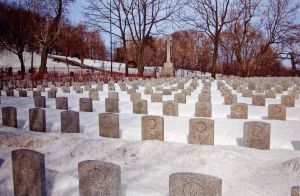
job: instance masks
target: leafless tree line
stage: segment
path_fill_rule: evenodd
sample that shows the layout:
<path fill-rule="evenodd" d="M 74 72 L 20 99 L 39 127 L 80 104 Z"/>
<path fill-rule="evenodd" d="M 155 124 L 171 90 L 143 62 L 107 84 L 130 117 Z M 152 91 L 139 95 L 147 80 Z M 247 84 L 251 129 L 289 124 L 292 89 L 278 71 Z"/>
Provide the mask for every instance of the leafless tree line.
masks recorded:
<path fill-rule="evenodd" d="M 258 69 L 257 66 L 262 63 L 266 56 L 273 52 L 283 59 L 292 59 L 293 69 L 295 69 L 298 62 L 299 51 L 295 51 L 299 42 L 296 38 L 295 34 L 299 34 L 299 21 L 295 20 L 299 12 L 299 3 L 292 0 L 193 0 L 187 0 L 183 1 L 175 0 L 111 0 L 89 0 L 89 5 L 85 13 L 88 22 L 93 26 L 97 26 L 104 32 L 111 33 L 120 39 L 125 55 L 125 63 L 128 64 L 128 43 L 133 42 L 136 50 L 135 54 L 136 56 L 135 61 L 141 74 L 144 66 L 143 58 L 146 44 L 151 41 L 150 37 L 168 32 L 170 26 L 175 25 L 179 27 L 179 31 L 188 29 L 204 33 L 211 40 L 212 46 L 212 50 L 210 56 L 210 64 L 213 78 L 216 74 L 218 65 L 223 58 L 230 58 L 223 55 L 222 51 L 231 51 L 231 57 L 238 65 L 238 75 L 249 76 L 251 71 Z M 229 47 L 226 39 L 234 39 L 233 44 Z M 113 31 L 108 27 L 111 23 L 113 26 Z"/>
<path fill-rule="evenodd" d="M 110 34 L 120 41 L 120 50 L 123 54 L 123 61 L 127 69 L 130 64 L 135 64 L 139 70 L 139 74 L 143 74 L 145 63 L 145 56 L 149 56 L 149 47 L 155 50 L 154 54 L 161 50 L 154 42 L 159 36 L 171 33 L 172 31 L 183 32 L 175 35 L 180 42 L 174 43 L 173 49 L 176 56 L 172 58 L 185 64 L 188 62 L 190 68 L 195 67 L 200 60 L 207 63 L 214 78 L 217 72 L 226 72 L 226 69 L 236 69 L 235 74 L 242 76 L 250 76 L 252 72 L 259 71 L 264 66 L 268 66 L 267 59 L 274 58 L 289 59 L 292 65 L 292 69 L 296 71 L 300 55 L 299 36 L 300 32 L 299 5 L 298 1 L 288 0 L 88 0 L 84 13 L 87 26 L 96 28 L 102 33 Z M 41 51 L 41 57 L 40 71 L 46 71 L 47 54 L 60 35 L 61 22 L 72 0 L 25 0 L 23 7 L 31 12 L 32 28 L 29 32 L 34 33 L 32 37 L 36 40 Z M 189 54 L 188 59 L 186 54 L 181 54 L 179 48 L 183 43 L 190 48 L 181 51 Z M 194 38 L 185 39 L 179 37 L 191 34 L 187 32 L 196 32 Z M 21 47 L 12 50 L 19 56 Z M 0 39 L 3 48 L 6 42 Z M 27 33 L 19 31 L 20 36 Z M 200 58 L 200 54 L 206 56 Z M 187 45 L 187 41 L 192 42 Z"/>

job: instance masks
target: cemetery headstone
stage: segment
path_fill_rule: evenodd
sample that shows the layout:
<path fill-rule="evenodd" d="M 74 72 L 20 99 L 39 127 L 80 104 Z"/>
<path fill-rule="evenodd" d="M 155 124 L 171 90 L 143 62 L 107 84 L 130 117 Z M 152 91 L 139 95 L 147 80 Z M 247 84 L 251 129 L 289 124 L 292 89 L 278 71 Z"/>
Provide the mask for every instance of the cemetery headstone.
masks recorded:
<path fill-rule="evenodd" d="M 243 141 L 243 145 L 246 147 L 260 149 L 270 149 L 270 129 L 271 127 L 269 123 L 254 121 L 249 121 L 244 123 Z"/>
<path fill-rule="evenodd" d="M 194 173 L 189 173 L 185 172 L 187 173 L 175 173 L 169 176 L 169 196 L 222 196 L 222 180 L 218 178 L 215 177 L 202 174 Z"/>
<path fill-rule="evenodd" d="M 143 116 L 142 119 L 142 140 L 157 140 L 164 141 L 164 118 L 159 116 Z"/>
<path fill-rule="evenodd" d="M 213 145 L 214 145 L 214 121 L 209 119 L 196 118 L 194 119 L 190 119 L 189 124 L 189 130 L 188 143 L 191 144 Z"/>
<path fill-rule="evenodd" d="M 17 128 L 17 109 L 14 107 L 3 107 L 2 110 L 2 124 L 5 126 L 13 127 Z"/>
<path fill-rule="evenodd" d="M 103 137 L 115 138 L 119 138 L 120 137 L 119 132 L 119 115 L 114 113 L 103 113 L 99 114 L 99 135 Z"/>
<path fill-rule="evenodd" d="M 80 111 L 85 112 L 91 112 L 93 111 L 93 107 L 92 100 L 91 98 L 81 98 L 79 99 L 80 105 Z"/>
<path fill-rule="evenodd" d="M 121 196 L 121 170 L 120 166 L 110 163 L 101 161 L 91 160 L 86 161 L 78 163 L 79 184 L 79 188 L 80 196 L 89 196 L 93 195 L 102 196 Z"/>
<path fill-rule="evenodd" d="M 45 110 L 44 110 L 40 108 L 31 108 L 33 109 L 29 109 L 29 128 L 31 131 L 40 132 L 46 132 L 46 115 Z"/>
<path fill-rule="evenodd" d="M 45 160 L 44 155 L 38 152 L 32 150 L 22 149 L 17 150 L 12 150 L 12 168 L 13 174 L 14 196 L 46 196 L 45 168 Z"/>
<path fill-rule="evenodd" d="M 61 132 L 64 133 L 80 133 L 80 123 L 79 112 L 73 111 L 65 111 L 61 112 Z"/>

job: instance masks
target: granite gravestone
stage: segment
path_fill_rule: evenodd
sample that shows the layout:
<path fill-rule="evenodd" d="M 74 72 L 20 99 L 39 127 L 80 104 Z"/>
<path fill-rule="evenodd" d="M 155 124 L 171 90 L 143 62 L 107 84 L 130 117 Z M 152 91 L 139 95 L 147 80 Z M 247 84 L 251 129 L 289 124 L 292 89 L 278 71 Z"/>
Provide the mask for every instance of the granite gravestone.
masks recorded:
<path fill-rule="evenodd" d="M 119 138 L 120 137 L 119 130 L 119 115 L 114 113 L 102 113 L 100 114 L 99 115 L 99 126 L 100 130 L 99 131 L 99 135 L 103 137 L 115 138 Z"/>
<path fill-rule="evenodd" d="M 56 100 L 56 109 L 61 110 L 68 110 L 68 98 L 66 97 L 57 97 Z"/>
<path fill-rule="evenodd" d="M 81 98 L 79 99 L 80 105 L 80 111 L 85 112 L 91 112 L 93 111 L 93 107 L 92 100 L 91 98 Z"/>
<path fill-rule="evenodd" d="M 190 119 L 189 122 L 189 130 L 188 143 L 191 144 L 213 145 L 214 145 L 214 121 L 209 119 L 196 118 L 194 119 Z"/>
<path fill-rule="evenodd" d="M 73 111 L 65 111 L 61 112 L 61 132 L 64 133 L 80 133 L 80 123 L 79 112 Z"/>
<path fill-rule="evenodd" d="M 256 121 L 249 121 L 244 123 L 243 141 L 243 145 L 246 147 L 260 149 L 270 149 L 270 127 L 271 127 L 269 123 L 262 122 Z"/>
<path fill-rule="evenodd" d="M 164 118 L 159 116 L 143 116 L 142 119 L 142 140 L 157 140 L 164 141 Z"/>
<path fill-rule="evenodd" d="M 79 184 L 79 188 L 80 196 L 121 196 L 121 170 L 120 166 L 110 163 L 101 161 L 91 160 L 86 161 L 78 163 Z"/>
<path fill-rule="evenodd" d="M 244 103 L 238 103 L 231 105 L 231 118 L 238 119 L 247 119 L 248 117 L 248 105 Z"/>
<path fill-rule="evenodd" d="M 268 107 L 268 118 L 274 120 L 286 120 L 286 107 L 285 105 L 277 104 L 269 104 Z"/>
<path fill-rule="evenodd" d="M 2 110 L 2 123 L 5 127 L 6 126 L 17 128 L 17 109 L 14 107 L 3 107 Z"/>
<path fill-rule="evenodd" d="M 17 150 L 12 150 L 12 168 L 13 174 L 14 196 L 46 196 L 45 168 L 45 160 L 44 155 L 38 152 L 32 150 L 22 149 Z"/>
<path fill-rule="evenodd" d="M 45 110 L 44 110 L 40 108 L 31 108 L 33 109 L 29 109 L 29 128 L 31 131 L 40 132 L 46 132 L 46 115 Z"/>
<path fill-rule="evenodd" d="M 164 101 L 163 104 L 163 115 L 172 116 L 178 116 L 178 103 L 175 101 Z"/>
<path fill-rule="evenodd" d="M 169 196 L 222 196 L 222 180 L 218 178 L 215 177 L 202 174 L 192 173 L 175 173 L 169 176 Z"/>
<path fill-rule="evenodd" d="M 195 116 L 198 117 L 211 117 L 212 115 L 212 104 L 208 102 L 197 102 L 195 105 Z"/>

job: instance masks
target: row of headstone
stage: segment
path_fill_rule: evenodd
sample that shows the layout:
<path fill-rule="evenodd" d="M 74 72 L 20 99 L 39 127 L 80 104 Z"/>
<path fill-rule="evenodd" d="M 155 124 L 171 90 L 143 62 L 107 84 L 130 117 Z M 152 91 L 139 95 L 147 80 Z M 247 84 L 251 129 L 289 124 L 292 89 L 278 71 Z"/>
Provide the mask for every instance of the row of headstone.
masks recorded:
<path fill-rule="evenodd" d="M 25 195 L 32 195 L 43 196 L 47 195 L 45 164 L 45 155 L 36 151 L 25 149 L 12 150 L 12 163 L 13 177 L 14 195 L 18 196 Z M 106 196 L 120 196 L 122 191 L 121 186 L 121 166 L 107 162 L 95 160 L 87 160 L 78 163 L 79 192 L 81 196 L 89 196 L 93 195 Z M 222 180 L 216 177 L 194 173 L 175 173 L 170 175 L 169 182 L 169 195 L 172 196 L 195 195 L 218 196 L 222 196 Z"/>
<path fill-rule="evenodd" d="M 34 195 L 43 196 L 47 195 L 45 164 L 45 155 L 36 151 L 25 149 L 12 150 L 12 163 L 13 179 L 14 195 L 18 196 L 25 195 Z M 78 163 L 79 192 L 81 196 L 101 195 L 106 196 L 120 196 L 122 193 L 121 170 L 120 166 L 112 163 L 96 160 L 87 160 Z M 181 173 L 174 173 L 169 176 L 169 196 L 222 196 L 222 179 L 213 176 L 197 173 L 179 172 Z M 300 192 L 300 186 L 291 186 L 291 196 L 299 196 Z"/>
<path fill-rule="evenodd" d="M 250 122 L 245 122 L 244 127 L 244 145 L 248 147 L 260 149 L 270 149 L 270 124 L 261 122 L 252 121 Z M 197 118 L 195 119 L 190 119 L 189 124 L 189 128 L 188 143 L 193 144 L 214 145 L 214 121 L 209 119 Z M 157 116 L 142 116 L 142 140 L 157 140 L 164 141 L 164 121 L 163 117 Z M 119 133 L 119 115 L 114 113 L 103 113 L 99 115 L 99 135 L 103 137 L 118 138 L 120 137 Z M 63 111 L 61 114 L 61 133 L 80 133 L 80 123 L 79 112 L 71 111 Z M 40 108 L 29 109 L 29 130 L 37 132 L 46 132 L 46 111 Z M 17 127 L 17 113 L 16 108 L 10 107 L 2 107 L 3 125 L 6 126 Z"/>
<path fill-rule="evenodd" d="M 268 98 L 275 98 L 275 94 L 270 90 L 269 89 L 268 95 L 258 94 L 253 94 L 252 90 L 248 89 L 245 89 L 242 96 L 245 97 L 252 97 L 252 105 L 261 106 L 265 106 L 265 99 Z M 222 96 L 224 96 L 224 104 L 227 105 L 231 105 L 237 103 L 237 95 L 233 94 L 230 93 L 232 92 L 227 92 L 227 90 L 228 90 L 226 86 L 221 86 L 220 89 L 221 93 L 222 91 Z M 282 95 L 281 98 L 281 104 L 286 106 L 287 107 L 295 107 L 295 97 L 299 96 L 299 92 L 297 95 L 292 93 L 288 95 Z"/>

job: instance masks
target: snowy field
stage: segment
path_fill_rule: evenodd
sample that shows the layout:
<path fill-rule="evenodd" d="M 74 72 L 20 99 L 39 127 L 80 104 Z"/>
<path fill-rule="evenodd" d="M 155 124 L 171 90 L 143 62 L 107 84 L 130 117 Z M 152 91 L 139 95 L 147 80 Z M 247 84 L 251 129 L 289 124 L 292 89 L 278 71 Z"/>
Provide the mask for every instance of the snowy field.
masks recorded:
<path fill-rule="evenodd" d="M 10 52 L 6 51 L 0 53 L 0 68 L 4 69 L 10 67 L 12 67 L 14 71 L 20 70 L 20 63 L 18 57 L 14 54 Z M 56 72 L 67 72 L 68 67 L 65 63 L 61 62 L 57 62 L 50 58 L 51 56 L 55 57 L 59 57 L 66 58 L 63 56 L 53 55 L 49 55 L 47 62 L 47 67 L 49 71 L 53 71 L 55 69 Z M 111 62 L 107 61 L 93 60 L 89 59 L 85 59 L 84 62 L 85 65 L 96 68 L 101 68 L 102 70 L 111 71 Z M 176 76 L 201 76 L 201 73 L 197 71 L 193 72 L 188 70 L 184 70 L 178 69 L 176 72 Z M 113 72 L 125 73 L 125 64 L 123 63 L 113 62 L 112 66 L 113 68 Z M 31 53 L 24 52 L 24 61 L 27 72 L 31 66 Z M 33 64 L 34 68 L 38 69 L 40 62 L 41 58 L 39 54 L 34 53 Z M 145 66 L 145 75 L 153 75 L 155 67 L 149 67 Z M 137 74 L 138 70 L 135 68 L 129 68 L 129 74 Z M 70 66 L 70 71 L 80 71 L 80 68 L 75 66 Z M 78 62 L 80 62 L 80 59 L 73 57 L 74 58 L 68 57 L 68 59 Z M 161 72 L 161 67 L 159 67 L 157 72 Z"/>
<path fill-rule="evenodd" d="M 12 67 L 14 71 L 19 70 L 20 70 L 20 62 L 17 56 L 15 54 L 5 51 L 7 52 L 4 52 L 0 53 L 0 68 L 6 69 L 4 68 Z M 49 71 L 53 71 L 55 68 L 55 71 L 64 71 L 66 72 L 68 68 L 66 64 L 53 61 L 53 59 L 49 58 L 48 57 L 47 63 L 47 67 Z M 26 70 L 27 71 L 30 69 L 31 65 L 31 53 L 25 52 L 23 53 L 24 57 L 24 62 Z M 35 53 L 34 52 L 33 61 L 33 67 L 37 69 L 38 69 L 41 60 L 41 56 Z M 80 69 L 79 67 L 71 66 L 70 67 L 70 71 L 80 71 Z"/>
<path fill-rule="evenodd" d="M 133 114 L 132 103 L 126 91 L 121 91 L 119 86 L 115 84 L 116 90 L 119 94 L 120 139 L 112 139 L 99 137 L 99 113 L 105 112 L 105 100 L 108 96 L 108 85 L 104 84 L 103 91 L 99 91 L 99 101 L 93 101 L 93 112 L 80 112 L 80 134 L 62 134 L 60 130 L 60 110 L 56 110 L 55 99 L 47 98 L 46 119 L 47 133 L 37 133 L 29 131 L 29 108 L 34 108 L 32 93 L 28 91 L 28 97 L 6 97 L 2 90 L 1 107 L 12 106 L 17 108 L 18 118 L 18 129 L 11 128 L 0 125 L 0 195 L 13 195 L 11 151 L 20 148 L 32 149 L 41 152 L 45 155 L 46 165 L 47 194 L 52 196 L 61 195 L 79 195 L 78 180 L 78 162 L 86 160 L 101 160 L 120 165 L 122 174 L 122 195 L 131 196 L 167 196 L 169 191 L 169 175 L 178 172 L 188 172 L 201 173 L 218 177 L 222 179 L 222 196 L 289 196 L 292 186 L 300 186 L 300 103 L 298 98 L 294 107 L 287 108 L 287 121 L 268 120 L 268 104 L 280 103 L 281 94 L 277 94 L 275 99 L 266 99 L 266 106 L 253 106 L 251 98 L 245 97 L 233 89 L 232 93 L 238 95 L 238 103 L 248 103 L 248 120 L 233 119 L 229 118 L 230 106 L 224 104 L 224 99 L 217 87 L 217 81 L 213 82 L 211 87 L 212 117 L 214 121 L 214 136 L 215 146 L 187 144 L 187 137 L 189 130 L 189 119 L 195 118 L 195 105 L 203 85 L 198 79 L 199 86 L 187 98 L 186 104 L 179 104 L 179 116 L 163 116 L 162 103 L 151 102 L 151 95 L 144 95 L 145 86 L 139 86 L 137 92 L 141 92 L 142 98 L 148 101 L 148 115 L 160 115 L 164 117 L 164 142 L 156 141 L 141 141 L 141 119 L 143 115 Z M 267 122 L 271 124 L 271 131 L 270 150 L 260 150 L 252 149 L 241 146 L 240 141 L 243 136 L 243 123 L 251 120 Z M 77 94 L 73 91 L 64 94 L 58 87 L 57 97 L 68 97 L 69 110 L 79 111 L 79 98 L 88 96 L 88 92 Z M 174 94 L 180 90 L 172 91 L 172 95 L 164 95 L 162 100 L 174 100 Z M 191 81 L 185 84 L 187 88 Z M 48 93 L 42 93 L 46 98 Z M 18 95 L 16 89 L 14 95 Z M 165 89 L 171 86 L 164 86 Z M 283 94 L 287 94 L 286 90 Z"/>

